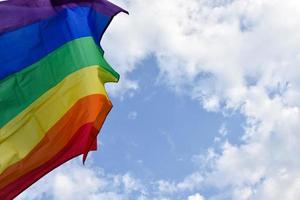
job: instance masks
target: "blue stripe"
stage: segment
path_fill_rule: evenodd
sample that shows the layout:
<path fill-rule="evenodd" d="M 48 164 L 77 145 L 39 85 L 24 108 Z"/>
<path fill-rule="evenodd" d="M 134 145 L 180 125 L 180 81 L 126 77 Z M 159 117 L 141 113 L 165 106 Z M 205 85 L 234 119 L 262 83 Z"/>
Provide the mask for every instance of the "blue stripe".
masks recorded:
<path fill-rule="evenodd" d="M 111 18 L 96 11 L 89 7 L 78 7 L 74 8 L 67 8 L 61 11 L 55 16 L 10 32 L 0 35 L 0 80 L 3 79 L 12 74 L 19 71 L 36 62 L 67 42 L 83 37 L 92 36 L 97 44 L 100 45 L 101 38 L 106 28 L 110 22 Z"/>

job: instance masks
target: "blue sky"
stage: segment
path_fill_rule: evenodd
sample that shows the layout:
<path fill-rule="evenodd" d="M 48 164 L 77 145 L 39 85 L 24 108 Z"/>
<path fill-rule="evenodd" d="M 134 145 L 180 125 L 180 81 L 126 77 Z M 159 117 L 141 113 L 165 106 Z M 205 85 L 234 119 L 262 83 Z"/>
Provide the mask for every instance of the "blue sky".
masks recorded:
<path fill-rule="evenodd" d="M 300 200 L 300 162 L 297 158 L 300 148 L 298 144 L 300 123 L 300 84 L 299 80 L 300 46 L 299 34 L 300 20 L 299 1 L 293 0 L 284 2 L 277 0 L 155 0 L 151 1 L 133 0 L 115 0 L 114 2 L 128 10 L 130 15 L 121 14 L 114 19 L 103 39 L 102 44 L 106 52 L 105 56 L 121 75 L 119 84 L 110 84 L 107 88 L 114 106 L 104 125 L 98 138 L 100 146 L 98 151 L 90 154 L 87 164 L 82 166 L 80 159 L 75 159 L 59 168 L 41 180 L 21 195 L 19 199 L 53 199 L 66 200 L 70 199 L 113 200 L 247 200 L 283 199 L 292 200 Z"/>
<path fill-rule="evenodd" d="M 222 116 L 206 112 L 199 107 L 198 102 L 190 100 L 189 98 L 177 96 L 169 90 L 158 84 L 148 84 L 155 83 L 158 73 L 155 68 L 155 64 L 151 60 L 145 62 L 143 67 L 132 74 L 133 77 L 139 77 L 140 90 L 132 97 L 122 101 L 117 99 L 113 99 L 115 105 L 104 127 L 103 132 L 108 132 L 100 137 L 100 141 L 106 145 L 103 149 L 99 158 L 99 163 L 109 163 L 108 168 L 114 169 L 115 161 L 110 161 L 111 155 L 119 161 L 122 166 L 117 170 L 132 170 L 140 175 L 147 172 L 154 178 L 181 179 L 186 173 L 190 173 L 193 168 L 190 161 L 193 155 L 205 150 L 212 145 L 214 138 L 218 133 L 218 130 L 222 123 Z M 130 117 L 132 113 L 137 113 L 135 118 Z M 109 148 L 114 145 L 116 148 Z M 118 124 L 118 126 L 113 125 Z"/>
<path fill-rule="evenodd" d="M 122 172 L 131 171 L 139 176 L 147 176 L 144 178 L 157 179 L 181 180 L 187 174 L 192 173 L 195 166 L 192 162 L 192 157 L 205 152 L 209 148 L 215 145 L 215 138 L 219 136 L 219 132 L 222 126 L 226 126 L 231 135 L 228 135 L 228 139 L 237 142 L 236 135 L 241 131 L 243 124 L 242 117 L 236 113 L 229 117 L 225 117 L 221 114 L 208 112 L 201 108 L 198 101 L 192 100 L 186 96 L 180 96 L 173 92 L 157 81 L 158 73 L 155 60 L 151 58 L 141 63 L 137 70 L 133 71 L 130 76 L 139 82 L 139 90 L 131 97 L 123 100 L 112 98 L 114 103 L 114 107 L 107 120 L 102 130 L 100 141 L 104 145 L 98 153 L 99 164 L 109 171 L 114 172 Z"/>
<path fill-rule="evenodd" d="M 194 156 L 206 153 L 207 149 L 216 145 L 215 137 L 220 136 L 220 131 L 224 126 L 234 136 L 228 135 L 228 139 L 237 142 L 236 137 L 237 133 L 241 131 L 243 123 L 242 117 L 235 113 L 231 117 L 226 117 L 221 114 L 206 111 L 200 106 L 198 101 L 189 99 L 189 97 L 178 95 L 162 84 L 157 79 L 159 72 L 156 66 L 157 64 L 154 58 L 150 58 L 143 61 L 129 76 L 139 82 L 139 89 L 134 94 L 129 97 L 124 98 L 112 97 L 111 99 L 114 105 L 102 129 L 98 139 L 99 143 L 99 150 L 90 154 L 92 162 L 88 164 L 99 167 L 109 174 L 123 174 L 130 173 L 131 176 L 137 177 L 146 183 L 147 187 L 152 187 L 150 183 L 161 179 L 172 181 L 179 181 L 185 178 L 186 174 L 191 174 L 197 166 L 193 161 Z M 43 198 L 54 199 L 51 195 L 47 196 L 47 192 L 45 190 Z M 131 194 L 133 199 L 138 198 L 135 194 Z"/>

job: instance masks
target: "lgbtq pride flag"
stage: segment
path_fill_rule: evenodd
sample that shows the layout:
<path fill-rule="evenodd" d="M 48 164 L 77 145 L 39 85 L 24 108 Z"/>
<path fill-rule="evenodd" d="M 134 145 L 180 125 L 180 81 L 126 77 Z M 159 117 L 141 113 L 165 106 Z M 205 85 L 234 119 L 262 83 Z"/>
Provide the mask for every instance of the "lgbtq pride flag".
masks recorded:
<path fill-rule="evenodd" d="M 0 132 L 0 200 L 12 199 L 40 178 L 63 163 L 79 155 L 85 160 L 88 152 L 97 148 L 96 137 L 106 117 L 112 106 L 104 87 L 105 83 L 118 81 L 119 76 L 104 59 L 100 41 L 103 34 L 114 16 L 120 12 L 125 11 L 113 4 L 105 0 L 12 0 L 0 3 Z"/>

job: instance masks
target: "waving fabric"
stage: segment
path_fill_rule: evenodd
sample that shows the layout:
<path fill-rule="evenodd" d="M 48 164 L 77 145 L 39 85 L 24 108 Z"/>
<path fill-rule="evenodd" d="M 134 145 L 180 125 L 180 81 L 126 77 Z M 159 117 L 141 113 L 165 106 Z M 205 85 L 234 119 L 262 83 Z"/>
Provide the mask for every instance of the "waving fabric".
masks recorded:
<path fill-rule="evenodd" d="M 105 0 L 11 0 L 0 3 L 0 128 L 0 199 L 7 200 L 12 199 L 50 171 L 74 157 L 82 155 L 85 161 L 88 152 L 97 148 L 97 135 L 104 121 L 112 106 L 105 90 L 104 84 L 108 82 L 118 82 L 119 74 L 104 60 L 104 52 L 100 45 L 101 38 L 114 16 L 120 12 L 127 12 L 117 6 Z"/>

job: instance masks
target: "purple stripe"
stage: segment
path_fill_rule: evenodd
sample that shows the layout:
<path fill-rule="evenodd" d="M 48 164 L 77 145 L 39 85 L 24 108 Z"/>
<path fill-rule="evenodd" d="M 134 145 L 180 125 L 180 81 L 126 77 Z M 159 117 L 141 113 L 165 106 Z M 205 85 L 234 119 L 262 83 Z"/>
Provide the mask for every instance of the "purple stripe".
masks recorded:
<path fill-rule="evenodd" d="M 0 4 L 13 5 L 23 6 L 32 7 L 36 7 L 47 6 L 51 6 L 51 2 L 53 1 L 50 0 L 10 0 L 6 1 Z"/>
<path fill-rule="evenodd" d="M 101 13 L 110 17 L 115 15 L 120 12 L 128 12 L 121 8 L 105 0 L 12 0 L 8 1 L 0 2 L 0 33 L 10 31 L 27 25 L 50 17 L 56 15 L 58 11 L 67 7 L 75 7 L 79 5 L 84 6 L 89 6 Z"/>

